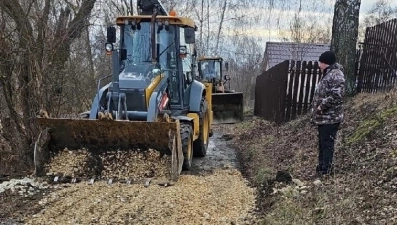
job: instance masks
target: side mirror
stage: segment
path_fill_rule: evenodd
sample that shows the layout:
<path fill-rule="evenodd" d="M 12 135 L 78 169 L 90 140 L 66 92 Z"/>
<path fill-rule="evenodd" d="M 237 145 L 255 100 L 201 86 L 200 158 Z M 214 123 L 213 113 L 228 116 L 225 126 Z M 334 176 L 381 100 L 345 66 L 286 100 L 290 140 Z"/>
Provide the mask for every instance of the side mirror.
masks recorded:
<path fill-rule="evenodd" d="M 187 78 L 187 83 L 190 84 L 193 82 L 193 77 L 191 72 L 187 72 L 186 74 Z"/>
<path fill-rule="evenodd" d="M 200 77 L 202 73 L 202 67 L 201 69 L 202 66 L 201 61 L 198 61 L 197 66 L 197 72 L 199 72 L 195 75 L 198 77 Z"/>
<path fill-rule="evenodd" d="M 116 28 L 112 26 L 109 26 L 107 29 L 107 42 L 110 43 L 116 43 Z"/>
<path fill-rule="evenodd" d="M 126 60 L 127 56 L 127 50 L 125 49 L 120 49 L 120 59 L 122 60 Z"/>
<path fill-rule="evenodd" d="M 185 43 L 188 44 L 194 44 L 195 42 L 195 32 L 194 28 L 191 28 L 189 27 L 184 29 Z"/>
<path fill-rule="evenodd" d="M 230 80 L 230 76 L 229 75 L 225 75 L 224 78 L 227 82 L 228 81 Z"/>
<path fill-rule="evenodd" d="M 225 62 L 225 70 L 228 71 L 229 69 L 229 63 L 227 62 Z"/>

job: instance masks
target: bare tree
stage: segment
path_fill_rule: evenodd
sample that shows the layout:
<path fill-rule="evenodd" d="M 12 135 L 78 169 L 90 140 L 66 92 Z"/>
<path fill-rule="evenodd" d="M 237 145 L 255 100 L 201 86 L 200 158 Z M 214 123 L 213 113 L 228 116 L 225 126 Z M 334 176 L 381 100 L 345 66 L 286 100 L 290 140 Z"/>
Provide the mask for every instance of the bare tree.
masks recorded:
<path fill-rule="evenodd" d="M 228 60 L 230 65 L 230 69 L 229 73 L 231 78 L 230 83 L 231 88 L 237 91 L 243 92 L 244 96 L 244 101 L 246 109 L 250 104 L 250 100 L 251 90 L 256 78 L 256 76 L 260 74 L 260 63 L 262 60 L 262 50 L 257 39 L 253 37 L 247 37 L 235 36 L 233 39 L 233 43 L 235 44 L 235 48 L 233 52 L 229 52 L 227 55 Z"/>
<path fill-rule="evenodd" d="M 373 26 L 380 23 L 385 22 L 395 17 L 397 12 L 397 7 L 392 7 L 389 0 L 377 0 L 368 12 L 364 18 L 364 22 L 365 26 Z"/>
<path fill-rule="evenodd" d="M 279 32 L 282 40 L 287 41 L 301 43 L 316 43 L 327 44 L 331 42 L 331 33 L 332 21 L 325 16 L 327 11 L 331 10 L 330 9 L 323 7 L 324 2 L 314 1 L 306 1 L 298 0 L 297 4 L 297 8 L 294 13 L 294 14 L 289 23 L 289 29 L 285 30 L 279 27 Z"/>
<path fill-rule="evenodd" d="M 7 112 L 2 112 L 1 117 L 8 116 L 4 121 L 5 125 L 3 131 L 4 137 L 12 146 L 21 161 L 14 166 L 31 165 L 32 154 L 30 150 L 37 133 L 37 127 L 33 119 L 42 107 L 46 108 L 50 111 L 56 106 L 63 92 L 63 83 L 66 76 L 63 68 L 69 57 L 72 42 L 81 35 L 87 20 L 96 1 L 92 0 L 82 1 L 80 6 L 76 5 L 76 14 L 67 1 L 31 1 L 2 0 L 0 4 L 0 11 L 3 22 L 3 34 L 0 38 L 0 45 L 3 49 L 0 58 L 0 71 L 2 95 L 7 105 Z"/>
<path fill-rule="evenodd" d="M 397 15 L 397 7 L 392 8 L 391 3 L 389 0 L 377 0 L 372 6 L 369 10 L 364 16 L 364 18 L 359 27 L 359 39 L 360 41 L 364 41 L 365 31 L 366 27 L 370 27 L 387 21 L 393 18 Z"/>
<path fill-rule="evenodd" d="M 219 17 L 219 24 L 217 33 L 215 49 L 215 53 L 216 55 L 219 54 L 219 47 L 220 37 L 224 21 L 225 17 L 225 13 L 227 8 L 227 0 L 224 0 L 221 7 L 221 11 Z"/>

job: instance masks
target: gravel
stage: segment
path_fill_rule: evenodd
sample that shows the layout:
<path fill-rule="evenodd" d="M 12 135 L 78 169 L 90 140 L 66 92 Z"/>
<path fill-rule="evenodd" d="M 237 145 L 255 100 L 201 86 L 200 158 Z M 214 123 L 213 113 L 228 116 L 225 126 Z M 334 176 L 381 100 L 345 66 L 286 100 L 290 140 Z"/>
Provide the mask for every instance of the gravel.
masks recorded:
<path fill-rule="evenodd" d="M 26 177 L 22 179 L 11 179 L 10 181 L 6 181 L 2 183 L 0 183 L 0 193 L 2 193 L 6 191 L 6 190 L 10 190 L 14 193 L 17 192 L 21 195 L 27 197 L 35 194 L 41 190 L 49 188 L 47 187 L 49 186 L 45 183 L 38 182 L 31 178 L 27 177 Z"/>
<path fill-rule="evenodd" d="M 57 190 L 39 202 L 44 208 L 41 212 L 25 219 L 26 224 L 149 224 L 249 224 L 250 213 L 255 205 L 255 190 L 247 186 L 247 182 L 237 170 L 233 168 L 227 169 L 217 169 L 212 173 L 204 175 L 182 175 L 174 185 L 166 187 L 154 184 L 147 187 L 135 184 L 131 185 L 116 183 L 109 185 L 105 182 L 97 182 L 91 185 L 82 182 L 63 189 Z"/>
<path fill-rule="evenodd" d="M 160 177 L 168 177 L 171 166 L 171 157 L 167 155 L 161 156 L 159 152 L 151 149 L 147 151 L 108 151 L 94 154 L 84 149 L 72 150 L 64 149 L 64 150 L 55 155 L 47 166 L 48 175 L 55 174 L 60 174 L 64 176 L 79 177 L 94 177 L 124 179 L 138 180 L 143 178 Z"/>

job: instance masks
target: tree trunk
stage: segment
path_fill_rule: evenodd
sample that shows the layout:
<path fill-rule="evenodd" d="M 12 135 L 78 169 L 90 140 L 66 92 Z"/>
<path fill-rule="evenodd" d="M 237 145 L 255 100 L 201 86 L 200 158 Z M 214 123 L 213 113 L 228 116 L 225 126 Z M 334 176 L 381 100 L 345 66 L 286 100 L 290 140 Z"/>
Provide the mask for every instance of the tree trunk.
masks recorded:
<path fill-rule="evenodd" d="M 209 40 L 211 35 L 210 22 L 210 0 L 207 0 L 207 28 L 206 45 L 206 54 L 208 54 L 210 48 L 209 44 Z"/>
<path fill-rule="evenodd" d="M 202 0 L 201 3 L 200 25 L 200 47 L 199 52 L 200 50 L 200 54 L 201 56 L 204 52 L 203 36 L 204 16 L 204 0 Z"/>
<path fill-rule="evenodd" d="M 227 1 L 225 0 L 223 3 L 221 14 L 219 19 L 220 19 L 217 35 L 215 50 L 215 54 L 218 55 L 219 53 L 219 45 L 221 32 L 225 16 L 225 14 L 227 6 Z"/>
<path fill-rule="evenodd" d="M 346 79 L 346 94 L 351 96 L 355 94 L 356 78 L 355 63 L 356 65 L 356 47 L 358 35 L 359 19 L 359 9 L 360 11 L 361 0 L 337 0 L 335 4 L 332 31 L 332 35 L 331 48 L 335 53 L 339 62 L 344 68 L 344 72 Z"/>
<path fill-rule="evenodd" d="M 85 44 L 87 56 L 87 58 L 89 65 L 89 75 L 90 73 L 89 79 L 93 81 L 97 80 L 96 79 L 96 76 L 94 63 L 94 59 L 91 48 L 90 37 L 89 26 L 86 26 L 85 33 L 86 37 L 85 38 Z M 82 104 L 82 107 L 78 110 L 82 111 L 87 108 L 90 108 L 91 104 L 90 99 L 85 99 L 82 101 L 89 104 Z M 95 89 L 93 91 L 95 94 Z M 131 11 L 132 12 L 133 12 L 132 8 Z M 89 24 L 88 22 L 87 20 L 87 24 Z"/>

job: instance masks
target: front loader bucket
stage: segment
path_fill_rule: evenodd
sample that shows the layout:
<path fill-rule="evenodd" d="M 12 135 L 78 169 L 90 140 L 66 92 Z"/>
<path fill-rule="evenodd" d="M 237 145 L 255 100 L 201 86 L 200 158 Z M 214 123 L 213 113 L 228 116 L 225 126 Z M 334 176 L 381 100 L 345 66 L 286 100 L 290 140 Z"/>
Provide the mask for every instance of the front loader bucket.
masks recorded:
<path fill-rule="evenodd" d="M 244 117 L 243 112 L 243 93 L 213 93 L 212 96 L 213 119 L 213 124 L 228 124 L 233 123 L 242 122 Z"/>
<path fill-rule="evenodd" d="M 103 179 L 126 179 L 135 180 L 161 177 L 176 181 L 182 169 L 183 157 L 181 142 L 179 121 L 165 122 L 152 122 L 130 121 L 70 119 L 38 118 L 38 122 L 42 129 L 35 146 L 34 156 L 36 176 L 42 176 L 56 173 L 71 177 Z"/>

